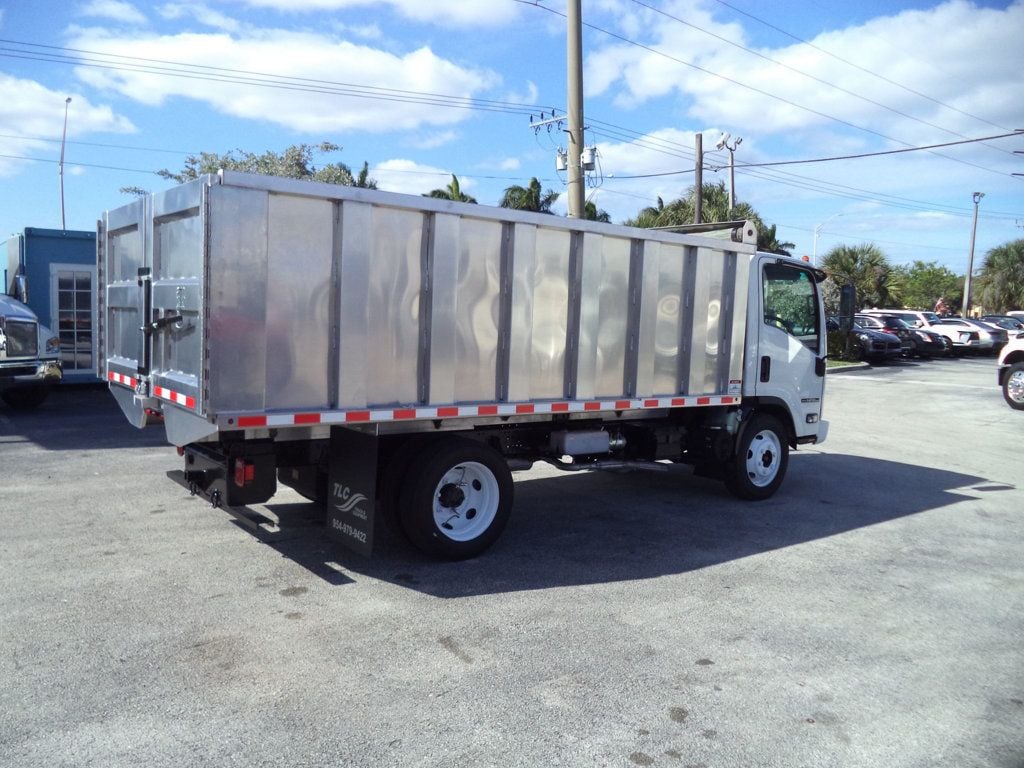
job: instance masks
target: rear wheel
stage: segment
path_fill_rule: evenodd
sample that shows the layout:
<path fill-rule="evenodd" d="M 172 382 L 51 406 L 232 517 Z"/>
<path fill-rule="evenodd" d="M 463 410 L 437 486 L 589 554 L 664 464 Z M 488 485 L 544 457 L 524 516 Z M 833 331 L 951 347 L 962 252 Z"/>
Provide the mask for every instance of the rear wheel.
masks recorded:
<path fill-rule="evenodd" d="M 1004 398 L 1010 407 L 1019 410 L 1024 410 L 1024 363 L 1015 363 L 1009 367 L 1003 381 L 1003 390 Z"/>
<path fill-rule="evenodd" d="M 788 465 L 788 442 L 785 430 L 779 420 L 772 416 L 758 413 L 751 420 L 741 434 L 734 460 L 727 469 L 726 484 L 730 491 L 739 498 L 750 500 L 761 500 L 772 496 L 783 481 Z"/>
<path fill-rule="evenodd" d="M 410 462 L 406 481 L 399 495 L 399 517 L 403 530 L 413 545 L 430 555 L 455 560 L 476 556 L 492 545 L 503 531 L 511 511 L 513 488 L 511 473 L 503 457 L 486 445 L 470 440 L 457 438 L 438 441 L 426 447 Z"/>

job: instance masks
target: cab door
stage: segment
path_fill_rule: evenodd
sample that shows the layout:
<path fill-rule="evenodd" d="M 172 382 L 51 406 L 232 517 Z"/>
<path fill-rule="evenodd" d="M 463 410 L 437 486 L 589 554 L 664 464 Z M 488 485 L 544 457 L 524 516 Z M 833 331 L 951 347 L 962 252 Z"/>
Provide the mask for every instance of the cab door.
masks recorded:
<path fill-rule="evenodd" d="M 826 337 L 819 282 L 825 277 L 821 272 L 788 260 L 766 254 L 759 259 L 760 288 L 758 305 L 760 310 L 757 320 L 757 358 L 755 374 L 755 394 L 761 398 L 771 398 L 785 403 L 793 417 L 796 434 L 800 437 L 818 433 L 824 388 Z"/>

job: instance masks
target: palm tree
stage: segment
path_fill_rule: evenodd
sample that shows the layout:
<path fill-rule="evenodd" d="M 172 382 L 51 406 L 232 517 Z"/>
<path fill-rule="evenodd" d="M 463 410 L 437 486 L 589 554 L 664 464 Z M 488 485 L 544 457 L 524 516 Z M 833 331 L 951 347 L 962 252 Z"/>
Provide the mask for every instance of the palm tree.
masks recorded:
<path fill-rule="evenodd" d="M 587 201 L 585 204 L 585 212 L 584 219 L 607 223 L 611 221 L 610 214 L 602 209 L 600 211 L 592 201 Z"/>
<path fill-rule="evenodd" d="M 728 191 L 724 182 L 702 184 L 701 222 L 706 223 L 743 220 L 752 220 L 760 231 L 763 227 L 760 217 L 748 203 L 738 202 L 735 207 L 730 208 Z M 627 225 L 647 228 L 688 225 L 693 224 L 696 199 L 696 186 L 691 186 L 685 196 L 666 204 L 659 198 L 657 207 L 649 207 L 644 209 L 633 219 L 626 222 Z"/>
<path fill-rule="evenodd" d="M 820 266 L 839 285 L 851 283 L 856 287 L 858 302 L 861 307 L 884 307 L 896 299 L 896 287 L 890 281 L 893 269 L 884 253 L 874 244 L 862 244 L 857 246 L 840 245 L 832 249 L 822 258 Z"/>
<path fill-rule="evenodd" d="M 1007 243 L 992 249 L 987 253 L 976 283 L 977 288 L 973 299 L 991 313 L 997 313 L 1024 307 L 1024 239 Z"/>
<path fill-rule="evenodd" d="M 552 213 L 551 208 L 560 195 L 550 189 L 543 193 L 538 178 L 532 177 L 527 187 L 513 185 L 507 188 L 499 204 L 501 207 L 545 213 Z"/>
<path fill-rule="evenodd" d="M 460 186 L 458 179 L 455 174 L 452 174 L 450 183 L 444 189 L 436 189 L 424 195 L 428 197 L 476 204 L 477 200 L 473 197 L 462 192 Z"/>
<path fill-rule="evenodd" d="M 758 235 L 758 249 L 765 252 L 788 256 L 792 255 L 791 251 L 796 245 L 791 242 L 780 242 L 777 240 L 776 225 L 772 224 L 771 226 L 759 228 Z"/>

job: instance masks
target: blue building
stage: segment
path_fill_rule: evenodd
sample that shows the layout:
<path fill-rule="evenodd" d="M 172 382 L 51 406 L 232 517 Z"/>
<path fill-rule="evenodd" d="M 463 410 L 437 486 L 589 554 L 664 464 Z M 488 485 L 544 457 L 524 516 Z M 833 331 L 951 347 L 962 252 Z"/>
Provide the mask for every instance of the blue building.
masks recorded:
<path fill-rule="evenodd" d="M 97 323 L 96 280 L 96 234 L 91 231 L 57 230 L 30 227 L 6 240 L 6 258 L 1 262 L 4 292 L 24 302 L 36 313 L 40 321 L 59 336 L 65 381 L 92 381 L 97 376 L 94 331 Z"/>

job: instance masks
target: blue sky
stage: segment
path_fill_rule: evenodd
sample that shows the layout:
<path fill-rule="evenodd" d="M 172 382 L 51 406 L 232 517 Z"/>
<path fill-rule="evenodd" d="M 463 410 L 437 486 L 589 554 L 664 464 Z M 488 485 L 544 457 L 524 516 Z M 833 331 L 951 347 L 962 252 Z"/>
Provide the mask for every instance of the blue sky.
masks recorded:
<path fill-rule="evenodd" d="M 166 188 L 156 169 L 180 170 L 188 153 L 280 150 L 292 144 L 331 141 L 343 149 L 316 162 L 342 161 L 357 169 L 366 161 L 382 189 L 418 194 L 446 185 L 452 172 L 481 203 L 495 204 L 505 187 L 539 177 L 546 188 L 564 192 L 565 175 L 555 171 L 555 150 L 567 142 L 559 129 L 532 131 L 529 116 L 565 108 L 565 0 L 220 0 L 146 3 L 121 0 L 13 0 L 0 7 L 0 228 L 4 237 L 28 226 L 60 228 L 59 157 L 66 99 L 69 95 L 64 185 L 67 228 L 91 229 L 102 212 L 128 202 L 120 187 Z M 961 274 L 967 267 L 973 192 L 982 192 L 975 263 L 992 247 L 1024 236 L 1024 176 L 1024 135 L 934 150 L 829 162 L 748 168 L 744 165 L 856 155 L 981 138 L 1024 129 L 1024 2 L 932 2 L 805 0 L 767 4 L 753 0 L 583 0 L 584 82 L 587 143 L 597 147 L 600 169 L 589 177 L 587 195 L 619 222 L 651 204 L 680 197 L 693 182 L 694 134 L 703 133 L 706 181 L 727 180 L 727 154 L 713 150 L 723 132 L 743 139 L 735 153 L 737 198 L 751 204 L 799 254 L 824 253 L 837 244 L 875 243 L 895 262 L 936 261 Z"/>

